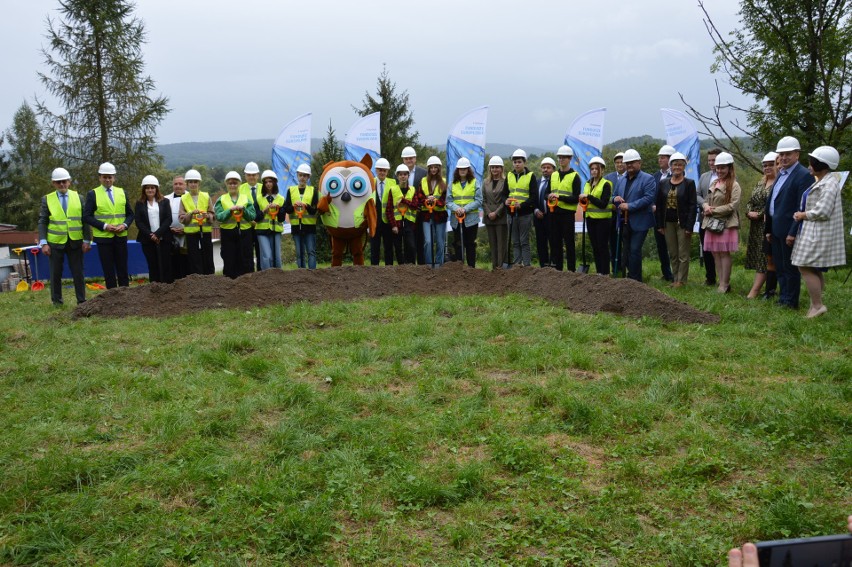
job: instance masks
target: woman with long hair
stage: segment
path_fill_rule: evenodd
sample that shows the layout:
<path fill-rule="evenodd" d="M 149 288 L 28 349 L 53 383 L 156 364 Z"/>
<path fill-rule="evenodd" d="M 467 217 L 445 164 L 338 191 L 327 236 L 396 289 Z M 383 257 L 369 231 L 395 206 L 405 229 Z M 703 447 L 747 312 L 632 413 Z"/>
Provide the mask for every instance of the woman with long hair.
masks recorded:
<path fill-rule="evenodd" d="M 437 156 L 431 156 L 427 162 L 427 174 L 421 181 L 420 186 L 416 187 L 413 203 L 415 209 L 419 209 L 419 214 L 422 225 L 425 254 L 425 264 L 433 266 L 441 266 L 444 262 L 444 254 L 446 242 L 446 223 L 447 219 L 446 204 L 447 183 L 442 174 L 442 162 Z M 436 249 L 433 255 L 433 244 Z"/>
<path fill-rule="evenodd" d="M 597 155 L 589 161 L 590 179 L 585 185 L 580 200 L 581 206 L 585 202 L 586 227 L 592 247 L 596 268 L 596 273 L 603 275 L 609 275 L 610 271 L 609 242 L 613 207 L 611 200 L 613 187 L 611 181 L 603 178 L 605 167 L 605 161 Z"/>
<path fill-rule="evenodd" d="M 729 153 L 723 152 L 716 157 L 715 164 L 717 179 L 710 187 L 703 209 L 704 215 L 702 226 L 705 230 L 704 249 L 712 253 L 716 267 L 719 280 L 718 293 L 729 293 L 732 262 L 732 253 L 738 249 L 739 239 L 739 219 L 738 208 L 741 197 L 741 189 L 736 179 L 733 156 Z"/>
<path fill-rule="evenodd" d="M 172 219 L 170 201 L 164 198 L 159 189 L 159 182 L 154 175 L 146 175 L 142 181 L 142 193 L 135 207 L 135 217 L 138 229 L 138 239 L 149 268 L 149 281 L 171 283 L 171 225 Z"/>
<path fill-rule="evenodd" d="M 455 259 L 463 262 L 466 256 L 468 266 L 475 267 L 476 261 L 476 242 L 479 219 L 479 211 L 482 206 L 482 192 L 476 181 L 470 162 L 467 158 L 462 157 L 457 162 L 451 187 L 447 194 L 447 208 L 450 213 L 451 225 L 454 232 L 454 247 Z"/>
<path fill-rule="evenodd" d="M 259 208 L 256 212 L 255 234 L 257 238 L 260 250 L 260 270 L 272 268 L 281 268 L 281 235 L 283 231 L 283 223 L 285 198 L 279 194 L 277 174 L 270 170 L 265 170 L 261 176 L 262 190 L 257 199 L 257 204 Z"/>
<path fill-rule="evenodd" d="M 810 297 L 811 305 L 806 317 L 813 318 L 823 315 L 828 310 L 821 300 L 825 284 L 824 273 L 829 267 L 842 266 L 846 263 L 841 196 L 840 175 L 831 173 L 839 164 L 839 152 L 831 146 L 820 146 L 810 154 L 809 170 L 817 181 L 803 194 L 799 210 L 793 214 L 794 220 L 800 224 L 791 256 L 791 264 L 799 267 Z"/>
<path fill-rule="evenodd" d="M 483 184 L 482 190 L 483 208 L 483 222 L 486 228 L 488 237 L 492 269 L 508 267 L 508 248 L 508 236 L 507 213 L 505 202 L 509 196 L 509 191 L 504 174 L 504 162 L 500 156 L 492 156 L 489 161 L 489 177 Z"/>
<path fill-rule="evenodd" d="M 774 152 L 770 152 L 762 159 L 763 176 L 754 189 L 747 203 L 747 217 L 749 221 L 749 234 L 744 268 L 756 271 L 753 285 L 747 296 L 748 299 L 756 299 L 759 295 L 765 282 L 768 294 L 774 295 L 776 284 L 774 265 L 770 273 L 768 266 L 771 255 L 771 250 L 765 237 L 765 206 L 777 176 L 775 162 L 778 155 Z"/>

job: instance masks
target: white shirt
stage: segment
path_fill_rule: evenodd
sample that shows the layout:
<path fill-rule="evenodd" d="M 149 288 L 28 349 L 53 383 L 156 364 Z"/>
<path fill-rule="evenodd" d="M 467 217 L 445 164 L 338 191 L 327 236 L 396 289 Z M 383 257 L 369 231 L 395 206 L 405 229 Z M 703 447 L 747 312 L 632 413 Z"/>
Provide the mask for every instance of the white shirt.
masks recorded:
<path fill-rule="evenodd" d="M 160 228 L 159 209 L 159 203 L 155 201 L 152 203 L 151 201 L 147 201 L 147 211 L 150 228 L 152 233 L 155 233 Z"/>

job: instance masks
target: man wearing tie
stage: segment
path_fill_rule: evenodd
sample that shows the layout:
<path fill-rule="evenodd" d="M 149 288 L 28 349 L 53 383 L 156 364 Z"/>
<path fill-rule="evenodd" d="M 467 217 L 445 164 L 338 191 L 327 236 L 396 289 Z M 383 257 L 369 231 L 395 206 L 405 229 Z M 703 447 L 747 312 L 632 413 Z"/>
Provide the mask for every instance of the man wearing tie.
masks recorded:
<path fill-rule="evenodd" d="M 256 213 L 261 210 L 260 206 L 258 202 L 258 197 L 262 195 L 262 187 L 259 182 L 259 178 L 260 170 L 258 164 L 254 162 L 248 162 L 245 167 L 244 171 L 246 182 L 241 184 L 239 188 L 240 194 L 245 194 L 250 204 L 255 207 Z M 252 245 L 254 252 L 254 262 L 252 262 L 252 271 L 260 267 L 260 250 L 258 241 L 255 232 L 256 221 L 252 221 L 249 231 L 251 235 Z"/>
<path fill-rule="evenodd" d="M 416 165 L 417 155 L 415 149 L 410 146 L 406 146 L 401 153 L 403 164 L 409 169 L 409 186 L 415 188 L 420 187 L 422 179 L 427 175 L 426 169 Z M 418 216 L 414 226 L 416 263 L 423 266 L 426 263 L 425 258 L 425 239 L 422 227 L 422 221 Z"/>
<path fill-rule="evenodd" d="M 91 226 L 103 272 L 106 286 L 109 290 L 117 286 L 129 287 L 128 262 L 127 231 L 134 218 L 133 211 L 122 188 L 113 186 L 117 170 L 112 163 L 106 162 L 99 166 L 98 172 L 101 185 L 89 191 L 87 195 L 83 213 L 83 222 Z"/>
<path fill-rule="evenodd" d="M 389 160 L 381 158 L 376 161 L 375 169 L 376 173 L 375 184 L 375 194 L 377 213 L 377 225 L 375 234 L 370 240 L 370 257 L 371 265 L 375 266 L 379 265 L 382 245 L 384 247 L 384 259 L 385 265 L 393 265 L 393 248 L 391 227 L 388 223 L 385 209 L 386 197 L 397 183 L 392 179 L 387 178 L 390 167 Z"/>
<path fill-rule="evenodd" d="M 642 165 L 640 153 L 633 149 L 629 149 L 624 152 L 623 161 L 626 165 L 627 175 L 619 181 L 616 187 L 613 202 L 620 214 L 627 217 L 625 242 L 627 254 L 628 277 L 637 281 L 642 282 L 642 247 L 648 231 L 655 227 L 656 222 L 653 211 L 653 206 L 656 199 L 657 188 L 653 176 L 640 170 Z"/>
<path fill-rule="evenodd" d="M 801 281 L 801 274 L 791 262 L 792 249 L 797 235 L 799 224 L 793 220 L 793 215 L 799 208 L 803 193 L 814 183 L 814 179 L 807 169 L 799 163 L 800 145 L 797 139 L 791 136 L 786 136 L 779 141 L 776 148 L 781 166 L 765 208 L 766 214 L 765 233 L 771 244 L 773 259 L 775 263 L 779 288 L 778 304 L 793 309 L 798 309 Z"/>
<path fill-rule="evenodd" d="M 548 221 L 547 216 L 549 210 L 547 204 L 547 197 L 551 192 L 550 177 L 556 169 L 556 164 L 552 158 L 547 157 L 542 160 L 540 165 L 541 171 L 541 176 L 538 186 L 538 192 L 534 207 L 534 217 L 533 219 L 536 239 L 537 251 L 540 267 L 550 267 L 549 240 L 549 234 L 547 228 Z"/>
<path fill-rule="evenodd" d="M 52 174 L 52 184 L 56 191 L 42 197 L 38 220 L 39 242 L 41 250 L 49 259 L 50 272 L 51 300 L 54 305 L 62 305 L 62 276 L 64 259 L 67 255 L 69 268 L 73 279 L 77 304 L 85 302 L 85 288 L 83 268 L 83 253 L 89 252 L 92 234 L 91 227 L 82 223 L 82 204 L 78 192 L 69 189 L 72 177 L 65 168 L 56 168 Z"/>

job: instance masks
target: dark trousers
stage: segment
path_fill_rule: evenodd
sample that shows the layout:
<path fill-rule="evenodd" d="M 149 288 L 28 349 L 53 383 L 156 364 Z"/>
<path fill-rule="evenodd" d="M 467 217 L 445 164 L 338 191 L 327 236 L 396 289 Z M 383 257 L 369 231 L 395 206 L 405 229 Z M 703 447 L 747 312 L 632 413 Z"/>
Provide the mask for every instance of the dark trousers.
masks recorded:
<path fill-rule="evenodd" d="M 116 286 L 129 287 L 128 261 L 127 237 L 115 237 L 111 238 L 101 238 L 95 239 L 107 289 L 115 288 Z"/>
<path fill-rule="evenodd" d="M 188 263 L 187 274 L 200 274 L 209 275 L 215 273 L 215 266 L 213 257 L 212 234 L 206 232 L 198 233 L 186 234 L 187 254 Z"/>
<path fill-rule="evenodd" d="M 595 260 L 596 272 L 599 274 L 609 275 L 610 271 L 610 255 L 609 251 L 610 229 L 612 222 L 611 218 L 605 218 L 601 219 L 593 218 L 587 218 L 587 230 L 591 243 Z"/>
<path fill-rule="evenodd" d="M 461 231 L 458 222 L 456 226 L 453 230 L 454 238 L 454 250 L 455 260 L 459 261 L 463 261 L 462 252 L 462 236 L 464 240 L 464 255 L 466 258 L 468 266 L 475 267 L 476 261 L 476 242 L 478 229 L 478 225 L 474 224 L 470 226 L 464 226 Z"/>
<path fill-rule="evenodd" d="M 50 272 L 51 298 L 53 304 L 62 304 L 62 276 L 65 256 L 67 257 L 69 268 L 73 278 L 76 300 L 78 304 L 85 302 L 85 287 L 83 267 L 83 260 L 82 241 L 68 242 L 63 245 L 49 244 L 50 252 L 49 262 Z"/>
<path fill-rule="evenodd" d="M 551 261 L 549 250 L 549 233 L 548 229 L 549 219 L 547 215 L 540 219 L 534 216 L 533 221 L 535 232 L 537 253 L 540 267 L 545 267 L 549 266 Z"/>
<path fill-rule="evenodd" d="M 425 256 L 425 238 L 423 230 L 423 222 L 418 218 L 413 228 L 413 232 L 416 260 L 417 265 L 426 265 Z"/>
<path fill-rule="evenodd" d="M 668 281 L 672 281 L 674 280 L 671 268 L 670 259 L 666 240 L 665 239 L 665 235 L 655 230 L 653 230 L 660 263 L 661 273 L 664 280 Z"/>
<path fill-rule="evenodd" d="M 188 255 L 185 249 L 182 249 L 174 244 L 172 245 L 171 252 L 171 271 L 172 281 L 185 277 L 188 272 Z"/>
<path fill-rule="evenodd" d="M 576 271 L 575 228 L 574 213 L 569 211 L 567 214 L 551 214 L 546 217 L 550 219 L 550 225 L 548 229 L 550 238 L 550 258 L 551 262 L 557 270 L 563 271 L 565 262 L 569 271 Z M 565 253 L 563 257 L 563 249 Z"/>
<path fill-rule="evenodd" d="M 642 248 L 649 229 L 639 230 L 633 230 L 628 223 L 626 230 L 625 243 L 627 250 L 627 257 L 628 277 L 640 282 L 642 281 Z"/>
<path fill-rule="evenodd" d="M 609 248 L 612 272 L 617 276 L 616 267 L 618 267 L 620 272 L 622 265 L 616 266 L 616 262 L 617 254 L 621 252 L 621 248 L 617 246 L 618 240 L 617 216 L 613 214 L 610 221 Z"/>
<path fill-rule="evenodd" d="M 414 264 L 417 257 L 415 248 L 416 244 L 415 223 L 405 220 L 398 229 L 398 234 L 393 234 L 391 228 L 387 229 L 391 232 L 392 239 L 392 243 L 398 264 Z"/>
<path fill-rule="evenodd" d="M 160 245 L 152 242 L 140 242 L 142 250 L 149 268 L 149 280 L 152 282 L 161 282 L 168 283 L 172 281 L 171 276 L 171 260 L 170 255 L 171 245 L 171 241 L 161 241 Z"/>
<path fill-rule="evenodd" d="M 385 265 L 393 265 L 393 235 L 390 226 L 379 219 L 377 222 L 376 232 L 375 236 L 370 239 L 370 261 L 371 265 L 375 266 L 379 265 L 381 259 L 383 256 Z M 382 246 L 385 250 L 382 256 Z"/>
<path fill-rule="evenodd" d="M 236 229 L 220 229 L 221 256 L 223 260 L 223 275 L 233 279 L 245 274 L 253 271 L 253 235 L 251 230 L 242 230 Z"/>
<path fill-rule="evenodd" d="M 771 238 L 772 254 L 775 265 L 779 289 L 778 300 L 779 304 L 794 308 L 798 308 L 800 295 L 801 281 L 801 275 L 797 267 L 792 265 L 791 260 L 791 256 L 793 247 L 786 244 L 785 239 L 776 238 L 773 234 Z"/>
<path fill-rule="evenodd" d="M 710 285 L 715 285 L 717 278 L 714 259 L 712 253 L 705 250 L 703 252 L 703 258 L 705 273 L 705 281 Z M 699 231 L 700 242 L 703 244 L 704 241 L 705 229 L 701 228 Z"/>

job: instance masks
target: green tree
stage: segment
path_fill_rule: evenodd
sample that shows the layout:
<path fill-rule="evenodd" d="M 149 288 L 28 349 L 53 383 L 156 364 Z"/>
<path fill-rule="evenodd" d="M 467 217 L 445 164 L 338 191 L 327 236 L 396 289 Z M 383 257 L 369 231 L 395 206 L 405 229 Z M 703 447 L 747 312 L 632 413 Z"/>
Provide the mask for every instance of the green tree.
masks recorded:
<path fill-rule="evenodd" d="M 315 186 L 316 191 L 320 191 L 319 182 L 323 169 L 327 163 L 340 161 L 344 159 L 344 152 L 341 144 L 332 125 L 330 120 L 328 128 L 325 136 L 322 141 L 320 151 L 316 153 L 312 156 L 312 177 L 309 183 Z M 322 224 L 318 223 L 317 227 L 316 246 L 317 262 L 331 262 L 331 252 L 330 239 Z"/>
<path fill-rule="evenodd" d="M 754 100 L 754 104 L 746 107 L 723 101 L 720 93 L 712 111 L 703 113 L 687 103 L 690 114 L 705 126 L 707 135 L 758 171 L 760 164 L 736 136 L 744 134 L 755 139 L 759 154 L 774 148 L 778 139 L 785 135 L 796 135 L 806 151 L 825 144 L 837 146 L 848 168 L 852 161 L 848 151 L 852 148 L 852 39 L 852 0 L 740 0 L 741 27 L 726 36 L 716 26 L 703 2 L 699 1 L 707 30 L 715 46 L 716 59 L 710 70 L 722 74 L 733 87 Z M 745 117 L 745 122 L 724 117 L 728 112 Z"/>
<path fill-rule="evenodd" d="M 40 198 L 52 190 L 49 176 L 52 169 L 59 165 L 50 146 L 43 139 L 42 132 L 35 113 L 25 101 L 15 113 L 12 125 L 5 135 L 9 143 L 8 160 L 8 185 L 2 189 L 2 198 L 3 216 L 22 230 L 33 230 L 37 222 Z"/>
<path fill-rule="evenodd" d="M 9 178 L 9 172 L 10 166 L 7 154 L 3 147 L 5 140 L 4 134 L 0 133 L 0 223 L 7 224 L 16 224 L 12 219 L 7 210 L 6 206 L 13 187 Z"/>
<path fill-rule="evenodd" d="M 354 111 L 363 117 L 376 112 L 380 112 L 380 138 L 382 154 L 392 163 L 401 163 L 400 154 L 405 146 L 419 147 L 419 134 L 414 128 L 414 120 L 409 101 L 409 95 L 407 91 L 398 91 L 396 83 L 391 80 L 386 65 L 379 76 L 375 97 L 366 91 L 361 108 L 352 107 Z"/>
<path fill-rule="evenodd" d="M 154 81 L 144 74 L 142 47 L 146 38 L 143 22 L 134 15 L 135 5 L 129 0 L 60 0 L 60 19 L 47 19 L 48 48 L 42 50 L 49 72 L 39 74 L 42 83 L 61 108 L 56 111 L 51 110 L 45 100 L 36 99 L 36 109 L 44 124 L 48 138 L 64 162 L 79 172 L 77 177 L 95 180 L 97 165 L 105 161 L 114 163 L 124 184 L 135 188 L 148 168 L 160 160 L 155 150 L 155 131 L 169 111 L 167 97 L 153 95 Z"/>

